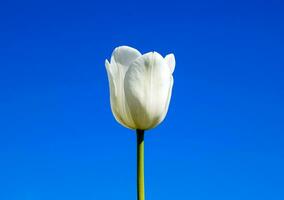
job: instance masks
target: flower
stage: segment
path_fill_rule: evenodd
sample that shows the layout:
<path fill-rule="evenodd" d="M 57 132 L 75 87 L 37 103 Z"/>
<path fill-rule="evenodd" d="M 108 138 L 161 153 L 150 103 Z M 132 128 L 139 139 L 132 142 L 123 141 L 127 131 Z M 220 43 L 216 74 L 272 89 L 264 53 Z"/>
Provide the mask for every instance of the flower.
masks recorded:
<path fill-rule="evenodd" d="M 142 55 L 138 50 L 127 46 L 120 46 L 113 51 L 110 62 L 106 59 L 105 64 L 109 80 L 110 96 L 111 108 L 114 116 L 117 121 L 124 126 L 131 129 L 147 130 L 155 127 L 162 122 L 166 115 L 170 102 L 173 83 L 173 78 L 172 74 L 175 67 L 175 58 L 173 54 L 169 54 L 164 59 L 158 52 L 150 52 Z"/>

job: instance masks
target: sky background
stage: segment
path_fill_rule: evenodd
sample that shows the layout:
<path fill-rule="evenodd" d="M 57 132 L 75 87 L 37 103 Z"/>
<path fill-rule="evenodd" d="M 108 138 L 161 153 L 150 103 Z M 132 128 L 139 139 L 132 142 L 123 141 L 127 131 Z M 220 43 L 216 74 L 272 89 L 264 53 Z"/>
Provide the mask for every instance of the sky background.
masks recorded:
<path fill-rule="evenodd" d="M 155 200 L 284 200 L 284 22 L 284 3 L 280 1 L 246 0 L 218 1 L 145 1 L 50 1 L 1 1 L 0 6 L 0 200 L 136 200 L 136 137 L 134 132 L 123 127 L 116 122 L 110 111 L 108 82 L 104 64 L 105 59 L 110 58 L 113 48 L 122 45 L 132 46 L 144 53 L 155 50 L 163 55 L 174 52 L 177 64 L 174 74 L 175 82 L 169 112 L 163 124 L 145 134 L 146 199 Z"/>

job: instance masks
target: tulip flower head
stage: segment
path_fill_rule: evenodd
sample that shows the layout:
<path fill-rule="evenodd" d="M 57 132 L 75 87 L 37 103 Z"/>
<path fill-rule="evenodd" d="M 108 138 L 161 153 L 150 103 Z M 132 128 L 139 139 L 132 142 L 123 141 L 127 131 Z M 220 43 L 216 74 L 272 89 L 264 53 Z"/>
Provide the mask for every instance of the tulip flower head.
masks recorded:
<path fill-rule="evenodd" d="M 171 97 L 173 82 L 173 78 L 172 74 L 175 67 L 175 58 L 173 54 L 169 54 L 164 59 L 158 52 L 150 52 L 142 55 L 138 50 L 127 46 L 120 46 L 113 51 L 110 62 L 106 59 L 105 64 L 109 80 L 110 96 L 111 108 L 114 116 L 117 121 L 124 126 L 131 129 L 142 130 L 147 130 L 155 127 L 161 123 L 165 117 L 167 113 Z"/>

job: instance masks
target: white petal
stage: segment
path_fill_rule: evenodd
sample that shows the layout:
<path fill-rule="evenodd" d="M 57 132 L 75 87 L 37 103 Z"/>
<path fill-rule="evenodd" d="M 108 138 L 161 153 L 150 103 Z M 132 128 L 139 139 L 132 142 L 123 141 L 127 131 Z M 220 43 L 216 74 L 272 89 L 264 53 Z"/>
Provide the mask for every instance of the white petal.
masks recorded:
<path fill-rule="evenodd" d="M 174 54 L 168 54 L 165 58 L 166 61 L 171 70 L 172 74 L 174 72 L 175 66 L 176 65 L 175 58 Z"/>
<path fill-rule="evenodd" d="M 136 127 L 144 130 L 152 128 L 158 125 L 164 118 L 167 112 L 169 97 L 171 91 L 172 79 L 171 71 L 168 65 L 163 57 L 159 54 L 155 52 L 151 52 L 143 55 L 136 59 L 130 66 L 126 73 L 124 82 L 125 94 L 126 101 L 128 105 L 131 116 Z"/>
<path fill-rule="evenodd" d="M 111 97 L 113 94 L 114 96 L 116 92 L 115 85 L 113 75 L 113 70 L 111 65 L 106 58 L 105 63 L 105 65 L 107 72 L 109 82 Z"/>
<path fill-rule="evenodd" d="M 116 120 L 120 123 L 124 123 L 120 116 L 118 112 L 118 105 L 117 107 L 118 101 L 117 96 L 116 87 L 113 75 L 112 69 L 112 65 L 106 59 L 105 64 L 106 67 L 109 83 L 110 97 L 111 107 L 113 114 Z"/>
<path fill-rule="evenodd" d="M 126 72 L 130 65 L 135 59 L 142 55 L 136 49 L 126 46 L 122 46 L 117 48 L 113 51 L 110 64 L 107 60 L 105 64 L 107 69 L 109 81 L 110 89 L 110 98 L 112 111 L 115 118 L 119 123 L 129 128 L 135 128 L 127 107 L 126 108 L 124 89 L 124 77 Z"/>
<path fill-rule="evenodd" d="M 137 50 L 131 47 L 125 46 L 121 46 L 116 48 L 115 49 L 112 54 L 111 61 L 111 63 L 115 62 L 121 70 L 125 71 L 123 72 L 125 73 L 130 65 L 134 60 L 140 56 L 141 56 L 141 53 Z"/>
<path fill-rule="evenodd" d="M 172 90 L 174 81 L 173 77 L 171 77 L 171 85 L 169 89 L 167 100 L 166 106 L 164 110 L 165 113 L 162 115 L 161 114 L 160 122 L 159 123 L 163 121 L 167 113 L 169 106 L 172 94 Z"/>

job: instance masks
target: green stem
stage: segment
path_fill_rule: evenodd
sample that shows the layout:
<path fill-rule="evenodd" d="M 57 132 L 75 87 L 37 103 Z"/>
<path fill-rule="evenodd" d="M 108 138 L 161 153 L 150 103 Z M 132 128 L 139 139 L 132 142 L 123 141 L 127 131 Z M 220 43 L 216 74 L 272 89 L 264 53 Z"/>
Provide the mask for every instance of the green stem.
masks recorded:
<path fill-rule="evenodd" d="M 145 196 L 144 179 L 144 130 L 136 130 L 137 136 L 137 200 L 145 200 Z"/>

